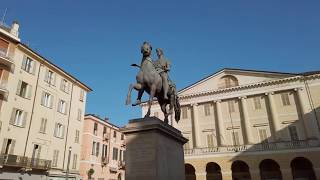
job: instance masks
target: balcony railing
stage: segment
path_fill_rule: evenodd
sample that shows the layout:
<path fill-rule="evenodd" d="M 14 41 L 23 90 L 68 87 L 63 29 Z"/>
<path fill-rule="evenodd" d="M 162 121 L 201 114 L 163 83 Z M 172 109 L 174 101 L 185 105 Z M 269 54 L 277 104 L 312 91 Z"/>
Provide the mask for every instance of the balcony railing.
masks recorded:
<path fill-rule="evenodd" d="M 8 54 L 6 49 L 4 49 L 0 48 L 0 63 L 3 64 L 11 69 L 13 65 L 13 61 L 12 59 Z"/>
<path fill-rule="evenodd" d="M 293 149 L 299 149 L 315 147 L 320 147 L 320 140 L 316 140 L 312 139 L 314 140 L 307 140 L 291 141 L 279 142 L 263 143 L 246 145 L 232 146 L 211 147 L 202 148 L 186 149 L 184 150 L 184 154 L 187 156 L 197 155 L 210 154 L 226 153 L 243 152 L 247 152 L 268 151 L 282 150 Z"/>
<path fill-rule="evenodd" d="M 49 170 L 51 167 L 51 160 L 47 160 L 35 158 L 28 158 L 28 157 L 13 155 L 4 154 L 0 155 L 0 166 L 21 167 L 21 168 L 30 169 Z"/>
<path fill-rule="evenodd" d="M 108 140 L 110 139 L 110 135 L 106 133 L 104 134 L 103 135 L 103 140 L 107 141 Z"/>

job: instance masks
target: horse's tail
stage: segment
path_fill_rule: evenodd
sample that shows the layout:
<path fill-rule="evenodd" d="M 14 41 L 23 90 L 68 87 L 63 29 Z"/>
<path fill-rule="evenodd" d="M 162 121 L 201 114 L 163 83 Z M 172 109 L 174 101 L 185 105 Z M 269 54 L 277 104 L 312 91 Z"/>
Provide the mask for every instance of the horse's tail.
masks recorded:
<path fill-rule="evenodd" d="M 175 101 L 174 99 L 175 102 L 174 103 L 175 117 L 176 122 L 178 123 L 181 117 L 180 118 L 181 114 L 181 109 L 179 101 L 179 98 L 177 94 L 175 94 Z"/>

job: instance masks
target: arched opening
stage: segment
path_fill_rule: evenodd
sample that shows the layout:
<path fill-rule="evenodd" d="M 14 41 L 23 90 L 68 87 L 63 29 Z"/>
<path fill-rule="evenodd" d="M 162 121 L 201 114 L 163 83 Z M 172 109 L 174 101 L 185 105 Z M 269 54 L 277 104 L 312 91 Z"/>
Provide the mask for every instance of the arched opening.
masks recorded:
<path fill-rule="evenodd" d="M 262 161 L 259 166 L 260 170 L 260 172 L 261 180 L 282 180 L 282 176 L 281 172 L 280 167 L 276 161 L 270 159 L 266 159 Z"/>
<path fill-rule="evenodd" d="M 186 180 L 196 180 L 195 169 L 191 164 L 185 164 L 185 172 Z"/>
<path fill-rule="evenodd" d="M 219 89 L 234 87 L 239 85 L 237 78 L 231 75 L 225 75 L 227 76 L 222 76 L 224 77 L 220 78 L 218 86 Z"/>
<path fill-rule="evenodd" d="M 206 180 L 222 180 L 221 168 L 220 167 L 217 163 L 211 162 L 207 164 L 206 167 Z"/>
<path fill-rule="evenodd" d="M 293 178 L 295 180 L 316 180 L 315 175 L 313 168 L 313 166 L 311 162 L 307 159 L 303 157 L 298 157 L 291 161 L 291 166 Z"/>
<path fill-rule="evenodd" d="M 245 162 L 239 160 L 234 162 L 233 162 L 232 166 L 231 170 L 232 168 L 232 176 L 233 180 L 251 180 L 251 176 L 249 171 L 249 167 L 248 166 Z"/>

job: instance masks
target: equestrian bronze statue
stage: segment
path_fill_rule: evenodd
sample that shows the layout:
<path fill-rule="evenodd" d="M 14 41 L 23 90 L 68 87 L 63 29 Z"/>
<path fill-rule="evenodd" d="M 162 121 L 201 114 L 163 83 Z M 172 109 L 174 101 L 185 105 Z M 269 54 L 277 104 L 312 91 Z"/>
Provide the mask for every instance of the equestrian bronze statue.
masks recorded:
<path fill-rule="evenodd" d="M 149 95 L 148 106 L 148 110 L 145 117 L 149 117 L 151 109 L 152 102 L 155 96 L 159 104 L 164 115 L 164 122 L 168 124 L 168 116 L 173 114 L 173 108 L 175 112 L 175 119 L 177 123 L 180 119 L 181 112 L 179 100 L 177 93 L 175 84 L 169 79 L 168 73 L 170 70 L 170 61 L 165 60 L 163 52 L 161 49 L 157 49 L 158 60 L 153 61 L 151 57 L 152 47 L 148 42 L 144 42 L 141 47 L 142 59 L 140 65 L 134 64 L 130 65 L 132 66 L 141 68 L 136 77 L 137 84 L 130 84 L 129 89 L 127 96 L 126 105 L 131 104 L 131 95 L 132 89 L 138 90 L 138 94 L 137 101 L 131 106 L 136 106 L 142 104 L 141 99 L 145 90 Z M 169 110 L 166 108 L 169 104 Z"/>

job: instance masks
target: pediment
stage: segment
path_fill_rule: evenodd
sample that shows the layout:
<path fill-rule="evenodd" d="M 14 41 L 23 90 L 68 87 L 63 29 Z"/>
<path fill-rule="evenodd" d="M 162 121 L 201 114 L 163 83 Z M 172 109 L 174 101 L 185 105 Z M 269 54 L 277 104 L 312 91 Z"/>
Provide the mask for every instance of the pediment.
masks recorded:
<path fill-rule="evenodd" d="M 297 74 L 289 73 L 263 71 L 245 70 L 239 69 L 223 69 L 209 76 L 204 78 L 185 88 L 179 91 L 179 95 L 185 95 L 215 90 L 220 89 L 227 88 L 231 86 L 240 86 L 250 84 L 278 79 L 286 78 L 294 76 Z M 225 79 L 228 78 L 228 80 Z"/>

